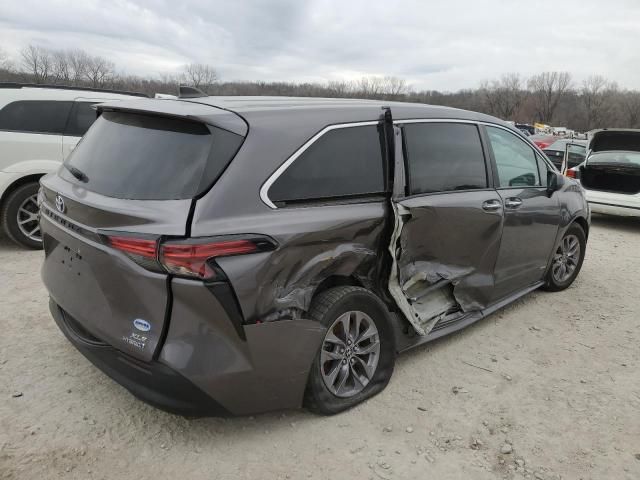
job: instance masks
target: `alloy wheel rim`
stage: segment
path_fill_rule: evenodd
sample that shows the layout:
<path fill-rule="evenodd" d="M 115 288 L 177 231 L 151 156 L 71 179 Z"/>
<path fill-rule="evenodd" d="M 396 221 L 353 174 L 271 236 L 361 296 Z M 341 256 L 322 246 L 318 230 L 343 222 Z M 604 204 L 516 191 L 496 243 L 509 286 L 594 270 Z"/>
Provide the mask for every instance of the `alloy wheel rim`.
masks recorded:
<path fill-rule="evenodd" d="M 376 371 L 380 354 L 380 339 L 378 330 L 371 317 L 361 311 L 349 311 L 339 316 L 328 329 L 322 345 L 320 357 L 320 367 L 323 380 L 330 392 L 338 397 L 347 398 L 358 394 L 369 384 Z"/>
<path fill-rule="evenodd" d="M 555 254 L 552 267 L 552 272 L 554 280 L 559 283 L 564 283 L 573 275 L 578 265 L 580 254 L 580 243 L 576 235 L 568 235 L 564 237 Z"/>
<path fill-rule="evenodd" d="M 39 208 L 37 202 L 37 195 L 35 194 L 25 199 L 19 206 L 17 214 L 17 224 L 20 231 L 24 236 L 33 241 L 38 242 L 42 242 L 39 219 Z"/>

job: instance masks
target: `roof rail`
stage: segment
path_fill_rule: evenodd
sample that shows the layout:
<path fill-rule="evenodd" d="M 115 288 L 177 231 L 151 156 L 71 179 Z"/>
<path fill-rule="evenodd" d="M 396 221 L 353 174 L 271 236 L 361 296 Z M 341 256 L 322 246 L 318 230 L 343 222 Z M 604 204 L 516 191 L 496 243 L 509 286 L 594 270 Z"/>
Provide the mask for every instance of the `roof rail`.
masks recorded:
<path fill-rule="evenodd" d="M 120 90 L 86 87 L 82 87 L 53 84 L 35 84 L 29 83 L 7 82 L 0 82 L 0 88 L 43 88 L 50 89 L 73 90 L 120 94 L 134 96 L 149 98 L 149 95 L 143 93 Z"/>
<path fill-rule="evenodd" d="M 195 87 L 183 85 L 179 85 L 178 90 L 178 98 L 196 98 L 207 97 L 208 95 L 199 89 Z"/>

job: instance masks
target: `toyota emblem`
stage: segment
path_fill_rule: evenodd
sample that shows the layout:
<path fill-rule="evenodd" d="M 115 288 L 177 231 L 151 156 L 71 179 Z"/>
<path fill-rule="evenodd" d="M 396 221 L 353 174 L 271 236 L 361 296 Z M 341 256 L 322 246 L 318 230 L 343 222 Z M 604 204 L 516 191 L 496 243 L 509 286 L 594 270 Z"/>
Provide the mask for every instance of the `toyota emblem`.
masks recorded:
<path fill-rule="evenodd" d="M 55 198 L 55 202 L 56 208 L 59 212 L 64 213 L 65 211 L 65 203 L 63 198 L 58 194 Z"/>

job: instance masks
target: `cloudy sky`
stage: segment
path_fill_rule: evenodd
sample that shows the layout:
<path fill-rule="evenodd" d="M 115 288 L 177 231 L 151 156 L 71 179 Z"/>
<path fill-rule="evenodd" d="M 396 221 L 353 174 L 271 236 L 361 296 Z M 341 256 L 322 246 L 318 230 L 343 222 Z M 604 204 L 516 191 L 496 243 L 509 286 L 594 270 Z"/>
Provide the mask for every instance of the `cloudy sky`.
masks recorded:
<path fill-rule="evenodd" d="M 480 81 L 508 72 L 518 72 L 526 76 L 544 70 L 569 70 L 578 81 L 591 74 L 602 74 L 628 88 L 640 88 L 640 0 L 423 0 L 389 1 L 367 0 L 90 0 L 62 1 L 0 0 L 0 46 L 17 62 L 20 49 L 30 43 L 56 48 L 79 48 L 110 58 L 121 72 L 152 75 L 179 70 L 183 64 L 192 62 L 209 63 L 217 68 L 223 80 L 259 80 L 318 81 L 358 78 L 365 75 L 391 75 L 404 78 L 416 89 L 454 90 L 477 86 Z"/>

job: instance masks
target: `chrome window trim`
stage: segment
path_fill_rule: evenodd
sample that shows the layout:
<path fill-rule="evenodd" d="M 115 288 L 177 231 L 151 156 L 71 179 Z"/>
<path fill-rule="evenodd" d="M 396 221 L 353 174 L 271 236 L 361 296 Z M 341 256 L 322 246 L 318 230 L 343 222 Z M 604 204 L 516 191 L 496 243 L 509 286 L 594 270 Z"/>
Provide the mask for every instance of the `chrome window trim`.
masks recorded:
<path fill-rule="evenodd" d="M 359 122 L 335 124 L 327 126 L 314 135 L 297 150 L 282 164 L 274 171 L 262 185 L 259 192 L 262 202 L 272 209 L 279 209 L 270 199 L 268 195 L 268 191 L 273 184 L 295 160 L 301 156 L 307 149 L 321 137 L 328 132 L 333 130 L 354 127 L 376 125 L 380 123 L 380 119 L 373 121 L 363 121 Z M 529 141 L 522 135 L 505 126 L 489 122 L 464 119 L 446 118 L 430 118 L 428 119 L 398 119 L 393 121 L 394 125 L 403 124 L 428 123 L 459 123 L 490 126 L 503 129 L 509 132 L 518 138 L 522 139 L 538 153 L 542 153 L 533 142 Z M 542 154 L 543 161 L 546 155 Z"/>

